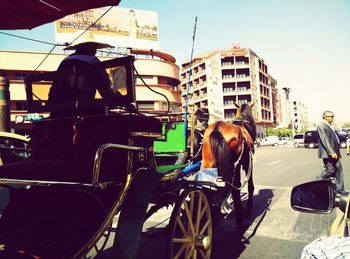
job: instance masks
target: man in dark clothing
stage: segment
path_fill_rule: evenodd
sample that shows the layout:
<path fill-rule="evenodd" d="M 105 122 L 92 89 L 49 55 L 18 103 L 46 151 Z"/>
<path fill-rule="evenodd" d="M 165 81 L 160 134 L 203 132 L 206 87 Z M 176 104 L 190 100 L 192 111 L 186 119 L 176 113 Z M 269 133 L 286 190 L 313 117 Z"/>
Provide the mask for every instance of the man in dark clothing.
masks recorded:
<path fill-rule="evenodd" d="M 97 49 L 109 47 L 111 45 L 95 42 L 91 36 L 89 41 L 89 39 L 68 47 L 64 50 L 75 50 L 75 52 L 64 59 L 58 67 L 57 71 L 69 71 L 68 73 L 55 79 L 50 89 L 48 101 L 48 105 L 55 105 L 62 107 L 64 111 L 59 111 L 53 108 L 51 112 L 51 117 L 60 117 L 68 115 L 74 115 L 74 110 L 64 107 L 64 102 L 74 106 L 74 103 L 80 104 L 94 100 L 97 89 L 103 98 L 110 97 L 115 95 L 111 88 L 111 83 L 107 73 L 104 69 L 80 71 L 81 68 L 90 64 L 100 63 L 100 60 L 95 56 Z M 91 111 L 91 108 L 90 111 L 85 113 L 100 113 L 97 111 Z"/>
<path fill-rule="evenodd" d="M 340 160 L 341 156 L 340 151 L 339 139 L 333 128 L 331 124 L 334 120 L 334 116 L 333 112 L 329 111 L 325 111 L 323 114 L 323 121 L 317 126 L 317 130 L 319 137 L 319 142 L 318 157 L 323 159 L 324 168 L 320 176 L 322 179 L 326 179 L 330 177 L 335 177 L 336 181 L 336 192 L 341 194 L 344 190 L 344 181 L 343 176 L 342 165 Z"/>

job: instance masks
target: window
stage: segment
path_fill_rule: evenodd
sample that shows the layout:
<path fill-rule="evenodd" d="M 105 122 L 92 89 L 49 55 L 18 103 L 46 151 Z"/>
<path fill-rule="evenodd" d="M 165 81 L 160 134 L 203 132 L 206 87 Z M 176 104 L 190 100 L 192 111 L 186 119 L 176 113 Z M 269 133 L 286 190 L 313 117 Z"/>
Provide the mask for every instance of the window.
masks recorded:
<path fill-rule="evenodd" d="M 27 103 L 25 102 L 16 102 L 15 105 L 16 106 L 15 110 L 27 110 Z"/>
<path fill-rule="evenodd" d="M 150 102 L 139 102 L 137 103 L 138 109 L 138 110 L 143 111 L 152 110 L 153 112 L 154 108 L 154 102 L 152 101 Z"/>
<path fill-rule="evenodd" d="M 22 73 L 16 73 L 15 78 L 15 80 L 25 80 L 27 76 L 26 74 Z"/>

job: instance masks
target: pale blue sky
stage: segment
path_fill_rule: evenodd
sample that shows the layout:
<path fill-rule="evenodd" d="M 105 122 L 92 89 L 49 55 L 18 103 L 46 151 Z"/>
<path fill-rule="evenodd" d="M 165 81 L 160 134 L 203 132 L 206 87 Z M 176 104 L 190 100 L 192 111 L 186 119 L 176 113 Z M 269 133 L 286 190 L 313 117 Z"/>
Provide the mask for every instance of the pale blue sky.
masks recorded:
<path fill-rule="evenodd" d="M 350 90 L 350 0 L 222 0 L 218 1 L 200 0 L 154 0 L 150 1 L 128 0 L 122 0 L 120 6 L 130 8 L 154 11 L 158 12 L 160 50 L 176 57 L 178 65 L 191 55 L 192 40 L 194 17 L 198 17 L 196 40 L 194 48 L 194 55 L 213 50 L 231 48 L 233 43 L 239 43 L 241 47 L 250 48 L 263 58 L 269 69 L 269 73 L 277 80 L 280 87 L 290 87 L 292 92 L 292 98 L 297 98 L 301 100 L 307 105 L 310 119 L 316 122 L 320 121 L 323 110 L 328 109 L 335 111 L 335 122 L 350 121 Z M 50 51 L 52 46 L 28 42 L 0 34 L 0 50 L 17 50 Z M 52 23 L 29 31 L 3 31 L 45 41 L 54 42 L 54 27 Z"/>

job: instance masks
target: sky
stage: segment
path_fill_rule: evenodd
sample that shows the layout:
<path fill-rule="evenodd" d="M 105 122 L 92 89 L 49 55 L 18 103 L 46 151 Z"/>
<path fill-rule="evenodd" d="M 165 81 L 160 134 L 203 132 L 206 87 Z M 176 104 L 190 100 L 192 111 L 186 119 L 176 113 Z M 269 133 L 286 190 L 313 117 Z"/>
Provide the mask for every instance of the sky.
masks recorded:
<path fill-rule="evenodd" d="M 195 56 L 204 52 L 222 49 L 228 49 L 237 44 L 244 48 L 250 48 L 261 58 L 266 62 L 269 74 L 276 79 L 280 88 L 288 86 L 291 90 L 291 98 L 300 100 L 307 106 L 309 119 L 313 122 L 320 122 L 323 110 L 332 110 L 335 114 L 335 123 L 350 122 L 350 110 L 348 106 L 350 101 L 350 0 L 222 0 L 218 1 L 200 0 L 154 0 L 150 1 L 128 0 L 122 0 L 119 6 L 127 8 L 154 11 L 158 13 L 160 51 L 173 55 L 177 60 L 178 65 L 189 59 L 191 54 L 193 30 L 195 17 L 198 17 L 196 34 L 193 51 Z M 26 50 L 47 52 L 51 50 L 52 46 L 23 40 L 0 34 L 0 50 Z M 54 43 L 54 25 L 50 23 L 31 30 L 0 31 Z"/>

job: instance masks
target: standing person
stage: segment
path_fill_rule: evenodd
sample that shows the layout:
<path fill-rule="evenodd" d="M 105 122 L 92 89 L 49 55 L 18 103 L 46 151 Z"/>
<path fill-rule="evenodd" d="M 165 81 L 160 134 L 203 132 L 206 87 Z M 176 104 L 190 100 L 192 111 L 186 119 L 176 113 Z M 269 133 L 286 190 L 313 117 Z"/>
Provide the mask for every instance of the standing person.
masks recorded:
<path fill-rule="evenodd" d="M 50 89 L 48 101 L 49 105 L 53 105 L 62 103 L 83 102 L 88 102 L 94 100 L 97 89 L 100 94 L 103 98 L 115 95 L 111 88 L 111 82 L 108 75 L 104 69 L 100 69 L 92 71 L 79 72 L 79 68 L 91 64 L 100 63 L 101 61 L 95 56 L 98 49 L 106 48 L 111 46 L 104 43 L 96 42 L 90 32 L 87 32 L 81 36 L 76 43 L 65 48 L 64 50 L 75 50 L 75 52 L 63 59 L 58 68 L 57 71 L 62 71 L 66 70 L 71 71 L 68 75 L 59 77 L 54 80 Z M 72 115 L 72 111 L 53 111 L 51 113 L 51 117 L 60 117 L 68 115 Z"/>
<path fill-rule="evenodd" d="M 326 179 L 330 177 L 336 177 L 336 192 L 341 194 L 344 190 L 344 182 L 342 168 L 340 150 L 339 139 L 332 126 L 332 123 L 334 119 L 334 113 L 330 111 L 323 111 L 323 121 L 317 126 L 317 130 L 319 137 L 319 142 L 318 157 L 323 159 L 324 168 L 320 176 L 322 179 Z"/>
<path fill-rule="evenodd" d="M 137 37 L 139 24 L 138 23 L 138 19 L 137 21 L 136 15 L 134 10 L 130 10 L 129 13 L 130 17 L 129 22 L 129 36 L 134 39 L 138 38 Z"/>

